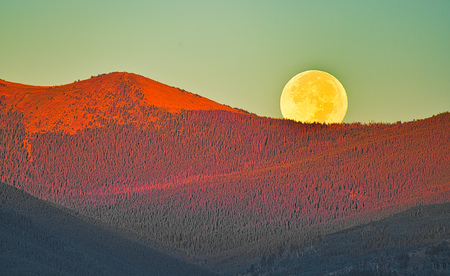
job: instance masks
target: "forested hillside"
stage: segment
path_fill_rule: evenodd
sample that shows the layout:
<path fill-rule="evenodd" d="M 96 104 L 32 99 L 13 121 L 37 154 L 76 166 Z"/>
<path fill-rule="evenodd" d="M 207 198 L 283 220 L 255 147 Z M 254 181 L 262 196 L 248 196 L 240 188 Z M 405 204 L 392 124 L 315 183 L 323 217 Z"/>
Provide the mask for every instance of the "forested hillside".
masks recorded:
<path fill-rule="evenodd" d="M 211 275 L 212 273 L 161 253 L 154 249 L 120 234 L 113 229 L 95 220 L 80 215 L 66 208 L 45 202 L 6 184 L 0 182 L 0 275 L 128 275 Z"/>
<path fill-rule="evenodd" d="M 304 276 L 323 275 L 448 275 L 450 271 L 450 203 L 426 205 L 418 206 L 381 220 L 372 222 L 334 233 L 320 238 L 314 244 L 307 246 L 294 247 L 287 251 L 265 256 L 259 261 L 251 265 L 243 275 L 300 275 Z"/>
<path fill-rule="evenodd" d="M 175 112 L 169 108 L 147 105 L 148 113 L 142 114 L 158 120 L 123 121 L 106 116 L 100 125 L 93 125 L 72 131 L 58 128 L 53 131 L 29 131 L 29 121 L 22 111 L 9 103 L 7 98 L 3 98 L 0 120 L 0 159 L 3 163 L 0 180 L 9 183 L 43 199 L 60 204 L 115 226 L 133 230 L 157 242 L 162 246 L 183 251 L 195 262 L 218 269 L 234 266 L 245 266 L 252 260 L 310 242 L 319 236 L 395 213 L 417 205 L 450 202 L 450 113 L 445 113 L 427 119 L 395 124 L 300 124 L 292 121 L 258 117 L 244 112 L 223 110 L 180 109 Z"/>

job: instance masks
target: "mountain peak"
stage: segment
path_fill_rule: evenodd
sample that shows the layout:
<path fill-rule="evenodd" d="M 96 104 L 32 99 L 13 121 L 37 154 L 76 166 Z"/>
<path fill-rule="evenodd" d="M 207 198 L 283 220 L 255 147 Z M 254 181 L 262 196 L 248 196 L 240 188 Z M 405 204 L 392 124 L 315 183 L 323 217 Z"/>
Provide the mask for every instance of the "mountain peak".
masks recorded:
<path fill-rule="evenodd" d="M 233 112 L 242 113 L 242 111 L 218 103 L 201 96 L 170 86 L 136 74 L 124 72 L 115 72 L 107 74 L 103 74 L 84 80 L 60 86 L 34 86 L 4 81 L 0 81 L 0 96 L 5 104 L 23 113 L 25 125 L 27 132 L 46 132 L 62 131 L 73 133 L 82 128 L 100 126 L 112 121 L 121 124 L 131 123 L 144 124 L 158 120 L 156 113 L 163 111 L 174 113 L 184 110 L 223 110 Z"/>

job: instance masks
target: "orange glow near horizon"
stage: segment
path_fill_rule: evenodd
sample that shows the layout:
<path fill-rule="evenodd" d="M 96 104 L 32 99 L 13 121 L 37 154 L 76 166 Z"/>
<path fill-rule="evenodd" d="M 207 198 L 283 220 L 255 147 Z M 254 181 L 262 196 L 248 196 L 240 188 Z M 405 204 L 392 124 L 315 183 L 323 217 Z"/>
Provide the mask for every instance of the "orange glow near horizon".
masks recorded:
<path fill-rule="evenodd" d="M 5 103 L 23 113 L 27 133 L 57 131 L 75 133 L 79 130 L 89 127 L 97 127 L 103 125 L 102 121 L 113 120 L 120 124 L 135 123 L 144 125 L 152 121 L 157 121 L 157 117 L 144 115 L 141 107 L 149 107 L 153 106 L 165 108 L 168 112 L 178 112 L 182 110 L 225 110 L 235 112 L 240 111 L 205 98 L 132 73 L 117 72 L 103 75 L 89 79 L 59 86 L 36 86 L 0 81 L 0 97 L 5 95 Z"/>

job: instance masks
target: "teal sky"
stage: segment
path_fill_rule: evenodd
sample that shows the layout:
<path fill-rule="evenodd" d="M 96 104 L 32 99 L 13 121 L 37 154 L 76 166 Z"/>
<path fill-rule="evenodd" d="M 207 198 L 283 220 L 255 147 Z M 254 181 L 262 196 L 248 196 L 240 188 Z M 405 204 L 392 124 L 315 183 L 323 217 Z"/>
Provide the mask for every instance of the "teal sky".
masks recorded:
<path fill-rule="evenodd" d="M 346 89 L 349 101 L 349 108 L 344 122 L 392 122 L 419 119 L 450 110 L 450 0 L 330 1 L 134 1 L 70 1 L 66 0 L 50 1 L 0 0 L 0 78 L 9 81 L 38 85 L 55 85 L 68 83 L 102 73 L 117 71 L 133 72 L 156 80 L 262 116 L 280 118 L 279 101 L 282 89 L 291 77 L 300 72 L 311 69 L 323 70 L 337 77 Z"/>

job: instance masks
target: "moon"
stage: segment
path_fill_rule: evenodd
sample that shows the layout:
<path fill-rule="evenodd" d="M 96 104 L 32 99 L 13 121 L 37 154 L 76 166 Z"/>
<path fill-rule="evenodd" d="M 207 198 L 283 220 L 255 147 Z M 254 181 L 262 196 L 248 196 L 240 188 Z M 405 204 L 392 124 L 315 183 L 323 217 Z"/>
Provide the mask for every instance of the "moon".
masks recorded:
<path fill-rule="evenodd" d="M 284 118 L 293 120 L 304 123 L 341 123 L 346 114 L 348 106 L 348 101 L 346 92 L 343 86 L 335 77 L 328 73 L 316 70 L 310 70 L 298 74 L 291 78 L 282 91 L 280 102 L 280 106 L 281 112 Z"/>

